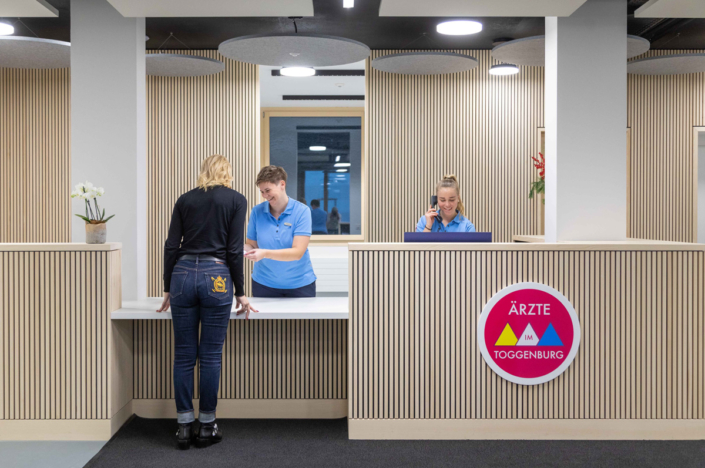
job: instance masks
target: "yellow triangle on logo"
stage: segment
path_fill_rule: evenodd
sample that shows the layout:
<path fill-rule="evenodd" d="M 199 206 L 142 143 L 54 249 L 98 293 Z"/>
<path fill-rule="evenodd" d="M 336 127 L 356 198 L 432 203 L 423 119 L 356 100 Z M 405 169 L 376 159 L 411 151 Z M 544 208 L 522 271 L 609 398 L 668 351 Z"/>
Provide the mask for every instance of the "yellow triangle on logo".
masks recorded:
<path fill-rule="evenodd" d="M 507 324 L 494 346 L 515 346 L 518 340 L 510 326 Z"/>

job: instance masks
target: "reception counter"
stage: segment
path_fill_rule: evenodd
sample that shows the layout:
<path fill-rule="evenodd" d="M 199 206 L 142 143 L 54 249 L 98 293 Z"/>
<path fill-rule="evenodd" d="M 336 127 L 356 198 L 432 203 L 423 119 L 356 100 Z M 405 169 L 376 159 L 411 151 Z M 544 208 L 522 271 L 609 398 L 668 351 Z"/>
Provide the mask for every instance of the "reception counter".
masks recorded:
<path fill-rule="evenodd" d="M 350 244 L 349 257 L 351 273 L 349 332 L 349 436 L 355 439 L 705 439 L 705 246 L 697 244 L 632 241 L 618 243 L 406 244 Z M 555 288 L 573 304 L 582 329 L 579 349 L 573 363 L 557 378 L 539 385 L 519 385 L 503 379 L 484 362 L 477 343 L 478 317 L 491 297 L 505 287 L 528 280 Z"/>
<path fill-rule="evenodd" d="M 129 324 L 113 324 L 110 319 L 111 311 L 121 308 L 121 243 L 108 243 L 99 245 L 73 244 L 0 244 L 0 400 L 0 440 L 107 440 L 131 416 L 132 384 L 132 362 L 129 358 L 132 345 L 132 330 Z"/>

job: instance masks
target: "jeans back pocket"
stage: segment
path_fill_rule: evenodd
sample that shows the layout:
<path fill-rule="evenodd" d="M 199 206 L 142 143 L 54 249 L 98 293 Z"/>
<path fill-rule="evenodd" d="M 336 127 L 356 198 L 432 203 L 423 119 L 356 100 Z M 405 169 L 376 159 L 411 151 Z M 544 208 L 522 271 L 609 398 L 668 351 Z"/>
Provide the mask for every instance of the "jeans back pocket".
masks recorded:
<path fill-rule="evenodd" d="M 174 271 L 172 273 L 170 285 L 170 297 L 174 298 L 180 296 L 183 292 L 184 285 L 188 275 L 188 271 Z"/>
<path fill-rule="evenodd" d="M 229 274 L 210 272 L 212 273 L 204 273 L 205 281 L 208 295 L 215 298 L 222 299 L 233 296 L 232 286 L 232 282 Z"/>

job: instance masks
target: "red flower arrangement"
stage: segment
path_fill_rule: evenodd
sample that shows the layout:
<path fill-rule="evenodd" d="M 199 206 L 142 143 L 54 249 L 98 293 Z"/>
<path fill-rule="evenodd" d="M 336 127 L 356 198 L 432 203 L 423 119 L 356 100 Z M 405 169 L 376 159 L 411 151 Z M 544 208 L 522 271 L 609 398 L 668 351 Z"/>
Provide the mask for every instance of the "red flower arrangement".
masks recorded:
<path fill-rule="evenodd" d="M 539 152 L 540 160 L 532 156 L 533 164 L 535 168 L 539 171 L 539 180 L 532 182 L 529 197 L 531 200 L 534 196 L 534 194 L 544 193 L 545 187 L 545 160 L 543 154 Z M 545 203 L 545 200 L 542 201 Z"/>

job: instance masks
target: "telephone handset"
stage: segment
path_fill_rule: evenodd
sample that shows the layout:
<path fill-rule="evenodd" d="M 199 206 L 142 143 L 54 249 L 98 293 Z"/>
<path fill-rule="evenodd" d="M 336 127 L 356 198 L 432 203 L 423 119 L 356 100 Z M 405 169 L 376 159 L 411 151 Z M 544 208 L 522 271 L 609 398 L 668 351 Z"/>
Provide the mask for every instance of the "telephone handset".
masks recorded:
<path fill-rule="evenodd" d="M 437 203 L 438 205 L 438 200 L 436 195 L 432 195 L 430 199 L 430 203 L 433 208 L 437 211 L 437 218 L 440 219 L 440 215 L 438 212 Z"/>

